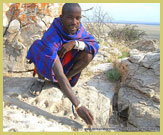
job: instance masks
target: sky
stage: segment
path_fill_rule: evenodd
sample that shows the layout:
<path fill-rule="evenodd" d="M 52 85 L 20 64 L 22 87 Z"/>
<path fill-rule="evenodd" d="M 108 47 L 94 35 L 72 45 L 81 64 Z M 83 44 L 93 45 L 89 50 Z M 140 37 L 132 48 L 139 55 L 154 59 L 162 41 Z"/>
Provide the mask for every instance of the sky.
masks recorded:
<path fill-rule="evenodd" d="M 118 22 L 124 21 L 139 22 L 156 23 L 160 23 L 160 3 L 79 3 L 83 11 L 84 10 L 89 9 L 91 7 L 101 6 L 104 11 L 108 12 L 109 16 L 111 16 L 113 19 L 113 21 Z"/>

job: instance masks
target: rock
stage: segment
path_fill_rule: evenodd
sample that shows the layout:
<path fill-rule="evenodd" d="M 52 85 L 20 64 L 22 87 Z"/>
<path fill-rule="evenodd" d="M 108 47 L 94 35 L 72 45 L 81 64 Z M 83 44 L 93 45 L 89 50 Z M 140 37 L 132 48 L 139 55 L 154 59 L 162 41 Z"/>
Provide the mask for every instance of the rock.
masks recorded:
<path fill-rule="evenodd" d="M 129 52 L 130 57 L 131 56 L 140 54 L 140 51 L 136 49 L 131 49 Z"/>
<path fill-rule="evenodd" d="M 103 64 L 99 64 L 95 66 L 92 66 L 88 68 L 88 72 L 105 72 L 113 68 L 113 64 L 111 63 L 105 63 Z"/>
<path fill-rule="evenodd" d="M 126 107 L 124 106 L 129 106 L 129 119 L 128 121 L 135 126 L 141 131 L 159 131 L 160 129 L 160 107 L 159 103 L 157 103 L 144 96 L 140 93 L 134 89 L 132 88 L 124 87 L 120 89 L 118 96 L 119 100 L 119 104 L 123 104 L 122 108 Z"/>
<path fill-rule="evenodd" d="M 4 54 L 6 55 L 3 55 L 8 57 L 4 57 L 3 60 L 4 60 L 3 71 L 5 73 L 9 71 L 23 71 L 30 70 L 34 68 L 34 65 L 32 64 L 27 64 L 26 61 L 27 48 L 24 48 L 21 43 L 19 45 L 19 41 L 17 45 L 16 43 L 11 46 L 12 45 L 6 45 L 6 48 L 4 50 Z"/>
<path fill-rule="evenodd" d="M 3 14 L 3 27 L 7 27 L 8 25 L 8 19 L 4 11 Z"/>
<path fill-rule="evenodd" d="M 109 53 L 116 56 L 122 56 L 122 53 L 116 48 L 110 48 Z"/>
<path fill-rule="evenodd" d="M 28 91 L 29 91 L 31 85 L 34 80 L 30 78 L 6 78 L 5 76 L 4 81 L 4 92 L 3 92 L 5 97 L 4 99 L 5 103 L 8 102 L 30 111 L 26 112 L 26 116 L 28 117 L 30 112 L 32 112 L 35 117 L 36 123 L 40 119 L 35 116 L 42 115 L 45 117 L 56 119 L 58 123 L 58 124 L 62 123 L 62 125 L 66 126 L 68 122 L 68 127 L 75 127 L 78 132 L 79 124 L 77 126 L 77 123 L 81 123 L 81 124 L 86 126 L 85 122 L 82 121 L 79 117 L 73 120 L 76 120 L 74 121 L 70 121 L 70 116 L 73 116 L 72 111 L 72 104 L 67 97 L 63 97 L 62 91 L 55 87 L 54 88 L 54 84 L 48 81 L 47 80 L 40 95 L 36 97 L 31 97 L 31 96 Z M 86 85 L 81 84 L 74 87 L 73 90 L 76 95 L 80 100 L 81 103 L 91 111 L 94 117 L 94 122 L 96 123 L 92 126 L 95 128 L 105 127 L 108 128 L 110 112 L 111 102 L 113 94 L 114 84 L 112 83 L 107 82 L 109 81 L 101 77 L 102 82 L 98 80 L 100 79 L 93 79 L 86 82 Z M 14 93 L 15 93 L 23 96 L 26 95 L 29 97 L 25 100 L 22 99 L 24 98 L 19 98 L 15 101 L 15 99 L 5 98 Z M 22 126 L 29 125 L 26 123 L 22 123 Z M 16 123 L 12 122 L 10 126 Z M 5 126 L 7 122 L 5 119 Z M 31 127 L 28 129 L 32 130 Z M 22 128 L 20 128 L 21 132 Z M 55 112 L 55 115 L 51 115 L 54 114 Z M 22 115 L 24 114 L 19 114 Z M 67 123 L 66 121 L 67 118 Z M 41 129 L 36 129 L 39 130 Z"/>
<path fill-rule="evenodd" d="M 138 55 L 133 55 L 129 57 L 129 60 L 134 63 L 140 63 L 140 61 L 142 61 L 144 57 L 144 55 L 140 54 Z"/>
<path fill-rule="evenodd" d="M 142 65 L 148 68 L 150 68 L 155 62 L 160 61 L 160 53 L 152 53 L 150 52 L 145 55 L 143 60 L 141 61 Z"/>
<path fill-rule="evenodd" d="M 19 21 L 15 19 L 16 20 L 11 21 L 10 26 L 9 24 L 8 32 L 13 33 L 15 33 L 19 31 L 20 29 L 20 22 Z"/>
<path fill-rule="evenodd" d="M 154 71 L 155 75 L 161 76 L 160 75 L 160 61 L 157 61 L 154 63 L 153 64 L 151 67 Z"/>
<path fill-rule="evenodd" d="M 141 51 L 152 52 L 150 51 L 155 51 L 158 47 L 158 46 L 155 41 L 156 40 L 143 40 L 139 41 L 133 44 L 133 47 Z"/>
<path fill-rule="evenodd" d="M 11 43 L 15 42 L 15 38 L 17 37 L 17 33 L 12 33 L 8 36 L 7 40 L 8 44 L 13 44 Z"/>
<path fill-rule="evenodd" d="M 37 24 L 41 29 L 41 31 L 46 31 L 48 29 L 46 25 L 41 19 L 37 19 Z"/>
<path fill-rule="evenodd" d="M 103 62 L 104 60 L 104 56 L 99 54 L 100 53 L 98 53 L 93 60 L 99 62 Z"/>
<path fill-rule="evenodd" d="M 110 59 L 110 54 L 108 52 L 104 51 L 99 51 L 99 54 L 103 55 L 103 57 L 107 57 L 105 58 Z"/>
<path fill-rule="evenodd" d="M 127 84 L 128 86 L 136 89 L 145 94 L 150 95 L 151 91 L 155 90 L 154 91 L 155 95 L 159 95 L 160 83 L 160 77 L 158 76 L 159 74 L 159 70 L 154 69 L 154 67 L 158 67 L 156 68 L 159 69 L 160 61 L 159 63 L 159 58 L 155 59 L 148 56 L 148 54 L 147 54 L 143 56 L 147 58 L 146 59 L 145 61 L 143 60 L 138 63 L 139 62 L 132 63 L 128 62 L 124 62 L 128 65 L 128 77 Z M 148 62 L 149 64 L 150 62 L 151 61 L 155 63 L 155 66 L 152 68 L 148 68 L 151 67 L 146 65 L 151 65 L 146 63 Z M 151 55 L 152 56 L 155 54 Z M 148 58 L 150 59 L 147 59 Z"/>
<path fill-rule="evenodd" d="M 143 131 L 159 131 L 160 123 L 159 125 L 160 119 L 160 53 L 149 52 L 151 53 L 143 54 L 142 53 L 134 55 L 127 59 L 121 61 L 124 63 L 128 65 L 128 75 L 127 79 L 125 83 L 125 87 L 121 87 L 119 91 L 118 96 L 119 108 L 124 108 L 128 105 L 130 110 L 129 117 L 129 122 L 136 126 L 139 129 Z"/>
<path fill-rule="evenodd" d="M 108 81 L 107 80 L 103 81 L 99 81 L 98 79 L 93 79 L 89 81 L 88 80 L 87 85 L 87 86 L 83 87 L 85 88 L 79 87 L 80 86 L 73 88 L 78 91 L 77 98 L 78 96 L 82 104 L 86 106 L 90 110 L 94 117 L 95 118 L 93 127 L 108 127 L 109 121 L 110 112 L 111 102 L 113 95 L 114 84 L 112 83 L 108 83 Z"/>
<path fill-rule="evenodd" d="M 103 50 L 109 50 L 110 49 L 110 45 L 108 44 L 106 45 L 100 46 L 100 49 Z"/>
<path fill-rule="evenodd" d="M 113 43 L 113 40 L 112 39 L 108 39 L 107 42 L 109 43 Z"/>
<path fill-rule="evenodd" d="M 51 4 L 53 5 L 49 6 L 48 11 L 49 9 L 49 15 L 54 18 L 55 17 L 57 16 L 58 12 L 58 10 L 55 10 L 59 8 L 59 4 Z"/>
<path fill-rule="evenodd" d="M 16 43 L 12 45 L 15 49 L 20 50 L 26 48 L 21 42 L 16 42 Z"/>
<path fill-rule="evenodd" d="M 54 18 L 49 16 L 46 16 L 43 18 L 42 19 L 48 27 L 49 27 L 52 22 L 53 22 Z"/>

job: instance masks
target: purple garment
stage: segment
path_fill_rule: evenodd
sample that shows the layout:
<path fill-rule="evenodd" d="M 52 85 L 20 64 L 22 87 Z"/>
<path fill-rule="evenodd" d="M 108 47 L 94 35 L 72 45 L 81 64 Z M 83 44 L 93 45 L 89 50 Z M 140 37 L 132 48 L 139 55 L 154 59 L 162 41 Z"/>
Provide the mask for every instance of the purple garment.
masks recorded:
<path fill-rule="evenodd" d="M 65 32 L 62 25 L 60 18 L 55 18 L 53 22 L 49 28 L 44 34 L 41 40 L 36 40 L 31 46 L 28 51 L 27 56 L 26 58 L 34 63 L 37 69 L 37 72 L 48 79 L 53 81 L 56 82 L 58 82 L 57 81 L 53 72 L 52 68 L 54 63 L 56 59 L 57 53 L 62 47 L 63 44 L 75 40 L 82 41 L 86 44 L 85 51 L 89 53 L 93 54 L 93 57 L 97 54 L 99 47 L 98 43 L 95 41 L 94 37 L 87 33 L 81 23 L 80 24 L 80 28 L 74 35 L 70 35 Z M 60 57 L 61 62 L 63 66 L 64 73 L 67 74 L 71 69 L 74 63 L 74 58 L 78 56 L 79 55 L 81 51 L 73 49 L 71 51 L 67 52 L 63 58 L 61 59 Z M 77 82 L 80 76 L 80 73 L 76 75 L 69 80 L 72 87 L 73 86 L 77 83 Z"/>

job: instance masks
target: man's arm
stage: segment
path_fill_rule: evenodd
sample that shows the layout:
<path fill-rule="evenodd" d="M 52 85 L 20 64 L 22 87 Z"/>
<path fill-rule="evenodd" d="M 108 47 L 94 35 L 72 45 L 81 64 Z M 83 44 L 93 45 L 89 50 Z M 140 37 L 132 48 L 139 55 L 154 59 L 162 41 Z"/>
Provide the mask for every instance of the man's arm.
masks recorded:
<path fill-rule="evenodd" d="M 57 79 L 62 91 L 70 100 L 75 107 L 77 107 L 80 103 L 80 102 L 77 98 L 73 92 L 70 84 L 67 78 L 64 73 L 62 65 L 58 56 L 58 54 L 55 62 L 53 66 L 53 71 L 56 77 L 56 79 Z M 92 124 L 93 120 L 93 117 L 89 110 L 83 106 L 82 106 L 78 108 L 77 112 L 80 117 L 88 124 Z"/>
<path fill-rule="evenodd" d="M 86 45 L 83 41 L 79 41 L 75 40 L 73 41 L 71 41 L 62 45 L 60 52 L 59 50 L 59 55 L 61 58 L 69 51 L 73 49 L 82 50 L 84 50 L 86 46 Z"/>

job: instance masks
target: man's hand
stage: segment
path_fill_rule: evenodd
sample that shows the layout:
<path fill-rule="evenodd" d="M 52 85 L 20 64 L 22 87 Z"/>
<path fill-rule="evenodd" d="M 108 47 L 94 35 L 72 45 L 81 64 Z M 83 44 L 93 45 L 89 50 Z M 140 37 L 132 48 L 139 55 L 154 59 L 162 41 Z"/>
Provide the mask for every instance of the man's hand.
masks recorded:
<path fill-rule="evenodd" d="M 89 125 L 92 125 L 93 123 L 94 118 L 93 117 L 91 113 L 88 109 L 83 106 L 82 106 L 78 108 L 77 111 L 78 115 Z"/>
<path fill-rule="evenodd" d="M 71 41 L 68 43 L 63 44 L 60 51 L 59 52 L 59 57 L 63 58 L 66 53 L 74 48 L 75 44 L 76 44 L 75 41 Z"/>

